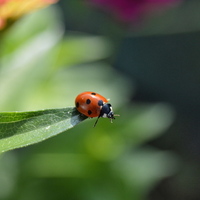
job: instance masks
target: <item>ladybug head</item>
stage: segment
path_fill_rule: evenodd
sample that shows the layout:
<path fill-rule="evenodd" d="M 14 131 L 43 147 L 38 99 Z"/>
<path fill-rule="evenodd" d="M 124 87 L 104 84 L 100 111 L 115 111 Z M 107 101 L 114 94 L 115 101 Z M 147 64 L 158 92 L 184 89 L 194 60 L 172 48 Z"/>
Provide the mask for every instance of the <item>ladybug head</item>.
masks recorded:
<path fill-rule="evenodd" d="M 111 104 L 108 103 L 107 105 L 106 103 L 102 105 L 101 109 L 100 114 L 97 119 L 94 125 L 94 127 L 95 127 L 97 123 L 99 118 L 101 117 L 106 118 L 110 118 L 111 119 L 111 123 L 112 123 L 112 119 L 116 119 L 115 118 L 114 116 L 118 116 L 119 115 L 114 115 L 114 112 L 113 112 Z"/>
<path fill-rule="evenodd" d="M 114 115 L 111 104 L 103 104 L 103 105 L 100 112 L 100 117 L 106 118 L 110 118 L 111 120 L 116 118 L 114 118 Z"/>

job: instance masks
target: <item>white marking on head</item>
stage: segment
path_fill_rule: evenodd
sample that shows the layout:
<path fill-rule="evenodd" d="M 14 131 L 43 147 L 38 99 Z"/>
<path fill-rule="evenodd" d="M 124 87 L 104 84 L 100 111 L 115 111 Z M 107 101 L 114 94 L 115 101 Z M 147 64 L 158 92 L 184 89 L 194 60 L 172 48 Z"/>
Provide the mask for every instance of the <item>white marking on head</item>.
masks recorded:
<path fill-rule="evenodd" d="M 105 112 L 102 117 L 105 118 L 109 117 L 108 116 Z"/>

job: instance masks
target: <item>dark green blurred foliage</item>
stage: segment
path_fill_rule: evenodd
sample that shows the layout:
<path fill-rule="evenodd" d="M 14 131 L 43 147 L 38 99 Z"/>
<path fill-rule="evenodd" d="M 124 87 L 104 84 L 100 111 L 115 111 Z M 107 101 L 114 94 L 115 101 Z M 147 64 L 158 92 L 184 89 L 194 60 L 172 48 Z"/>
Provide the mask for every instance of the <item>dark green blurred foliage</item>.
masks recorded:
<path fill-rule="evenodd" d="M 133 31 L 111 19 L 105 14 L 90 7 L 82 1 L 60 1 L 61 7 L 52 7 L 32 14 L 18 22 L 1 38 L 0 73 L 1 111 L 16 110 L 29 110 L 73 106 L 76 95 L 83 91 L 89 90 L 97 92 L 110 99 L 114 109 L 120 115 L 111 125 L 108 119 L 100 119 L 97 127 L 93 129 L 94 119 L 89 119 L 68 131 L 41 143 L 28 147 L 2 154 L 0 158 L 0 199 L 5 200 L 41 199 L 108 200 L 134 199 L 138 200 L 151 199 L 178 199 L 191 200 L 199 198 L 198 179 L 199 172 L 198 157 L 185 152 L 181 145 L 196 153 L 192 141 L 199 142 L 191 134 L 192 129 L 197 136 L 198 127 L 196 128 L 198 117 L 191 110 L 198 110 L 198 78 L 199 67 L 198 62 L 199 20 L 193 20 L 198 18 L 200 7 L 198 1 L 187 1 L 182 5 L 167 12 L 160 16 L 152 18 Z M 182 22 L 182 17 L 190 22 Z M 60 16 L 61 8 L 65 12 Z M 64 16 L 65 28 L 62 22 Z M 197 33 L 183 33 L 193 31 Z M 191 148 L 186 145 L 191 143 Z"/>
<path fill-rule="evenodd" d="M 176 120 L 173 125 L 167 133 L 159 138 L 146 144 L 165 150 L 170 149 L 176 152 L 182 159 L 182 166 L 175 177 L 165 179 L 152 191 L 149 198 L 153 200 L 158 199 L 178 199 L 195 200 L 200 199 L 199 187 L 200 183 L 199 179 L 200 173 L 200 127 L 199 123 L 200 119 L 199 115 L 200 109 L 200 95 L 199 91 L 200 83 L 199 79 L 200 75 L 200 60 L 199 56 L 200 48 L 199 44 L 200 40 L 200 24 L 197 15 L 199 15 L 200 5 L 198 1 L 188 1 L 178 9 L 177 16 L 173 23 L 179 22 L 175 28 L 166 30 L 166 27 L 157 31 L 157 35 L 152 34 L 152 30 L 148 33 L 143 33 L 144 35 L 133 37 L 128 37 L 124 38 L 120 46 L 118 56 L 115 63 L 117 68 L 132 79 L 134 84 L 137 84 L 137 90 L 132 99 L 135 102 L 169 102 L 176 111 Z M 183 17 L 180 21 L 180 13 Z M 184 16 L 183 11 L 187 11 Z M 172 11 L 171 16 L 175 15 Z M 166 33 L 171 32 L 171 34 Z"/>
<path fill-rule="evenodd" d="M 183 160 L 185 167 L 178 173 L 177 180 L 175 178 L 166 180 L 156 189 L 152 195 L 151 199 L 160 199 L 164 196 L 168 199 L 176 198 L 176 194 L 181 199 L 200 199 L 199 186 L 200 182 L 198 178 L 200 174 L 200 138 L 199 134 L 200 130 L 199 120 L 200 104 L 200 96 L 199 89 L 200 83 L 199 79 L 200 75 L 200 60 L 199 56 L 200 48 L 199 44 L 200 38 L 200 32 L 196 32 L 194 33 L 182 33 L 170 35 L 131 38 L 127 38 L 124 40 L 119 53 L 120 57 L 119 56 L 116 62 L 117 68 L 122 71 L 130 77 L 133 77 L 134 83 L 138 85 L 136 94 L 133 97 L 133 101 L 138 102 L 169 102 L 175 109 L 177 114 L 176 121 L 171 129 L 163 136 L 156 140 L 150 142 L 148 143 L 161 149 L 169 149 L 174 150 L 180 154 Z M 194 167 L 196 171 L 192 171 Z"/>

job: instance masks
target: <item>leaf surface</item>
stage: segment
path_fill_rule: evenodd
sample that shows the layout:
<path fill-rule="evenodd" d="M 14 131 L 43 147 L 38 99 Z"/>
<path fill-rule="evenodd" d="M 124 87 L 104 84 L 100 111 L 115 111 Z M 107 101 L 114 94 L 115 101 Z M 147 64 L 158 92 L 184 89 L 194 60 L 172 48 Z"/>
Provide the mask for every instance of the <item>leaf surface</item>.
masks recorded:
<path fill-rule="evenodd" d="M 6 151 L 25 146 L 39 142 L 58 134 L 71 128 L 88 117 L 83 116 L 73 107 L 66 107 L 68 108 L 55 109 L 41 110 L 37 111 L 19 112 L 0 112 L 0 152 Z"/>

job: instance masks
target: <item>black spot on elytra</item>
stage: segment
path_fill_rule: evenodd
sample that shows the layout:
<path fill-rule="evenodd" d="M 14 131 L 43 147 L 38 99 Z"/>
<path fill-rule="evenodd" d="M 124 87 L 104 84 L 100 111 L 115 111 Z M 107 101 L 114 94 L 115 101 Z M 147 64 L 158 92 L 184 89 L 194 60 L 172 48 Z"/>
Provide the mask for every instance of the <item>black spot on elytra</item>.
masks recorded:
<path fill-rule="evenodd" d="M 91 95 L 96 95 L 96 93 L 92 92 Z"/>
<path fill-rule="evenodd" d="M 92 113 L 92 111 L 90 110 L 88 110 L 88 115 L 91 115 Z"/>
<path fill-rule="evenodd" d="M 90 104 L 91 102 L 90 98 L 89 100 L 88 98 L 86 101 L 86 104 Z"/>
<path fill-rule="evenodd" d="M 79 107 L 79 103 L 77 101 L 76 106 L 77 109 Z"/>
<path fill-rule="evenodd" d="M 99 100 L 98 103 L 99 106 L 103 106 L 103 101 L 101 100 Z"/>

